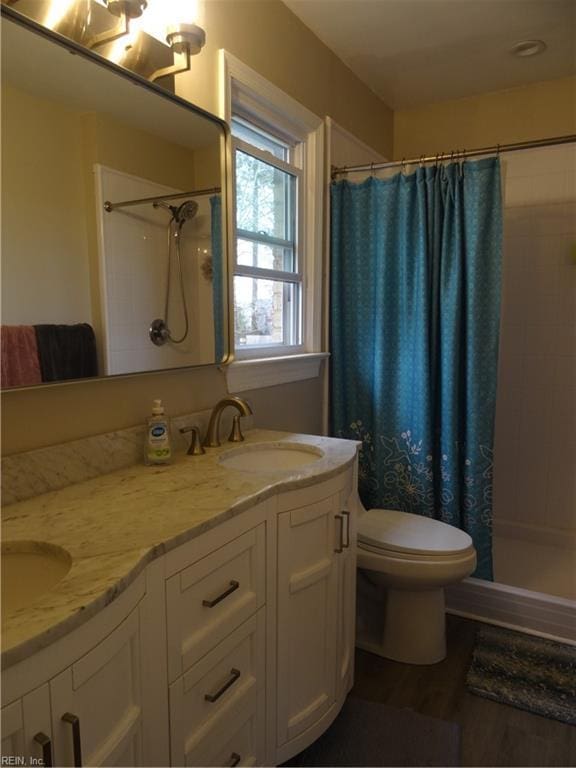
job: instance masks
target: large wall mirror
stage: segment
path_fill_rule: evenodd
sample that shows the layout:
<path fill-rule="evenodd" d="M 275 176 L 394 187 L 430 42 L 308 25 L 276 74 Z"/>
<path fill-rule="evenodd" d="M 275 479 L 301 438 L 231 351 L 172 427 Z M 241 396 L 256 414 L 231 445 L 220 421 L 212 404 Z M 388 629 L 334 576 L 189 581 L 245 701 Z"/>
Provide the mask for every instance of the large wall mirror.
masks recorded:
<path fill-rule="evenodd" d="M 30 386 L 68 380 L 214 364 L 225 360 L 229 351 L 226 261 L 226 126 L 220 120 L 108 63 L 100 61 L 11 13 L 2 19 L 2 388 Z"/>

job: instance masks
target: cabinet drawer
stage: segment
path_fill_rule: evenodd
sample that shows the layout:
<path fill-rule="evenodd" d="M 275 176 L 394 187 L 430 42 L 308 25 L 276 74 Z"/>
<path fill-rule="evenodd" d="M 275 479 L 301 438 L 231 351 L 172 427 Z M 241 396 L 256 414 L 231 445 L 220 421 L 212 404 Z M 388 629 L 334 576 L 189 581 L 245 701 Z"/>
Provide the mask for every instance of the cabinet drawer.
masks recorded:
<path fill-rule="evenodd" d="M 186 755 L 186 766 L 244 766 L 265 765 L 265 697 L 263 691 L 258 691 L 256 699 L 256 708 L 243 707 L 236 718 L 226 718 L 222 724 L 210 730 L 199 746 Z"/>
<path fill-rule="evenodd" d="M 265 658 L 265 608 L 244 623 L 193 667 L 170 686 L 171 755 L 173 765 L 193 765 L 197 759 L 205 759 L 208 745 L 228 744 L 244 722 L 245 713 L 257 713 L 264 690 Z M 218 741 L 213 737 L 218 733 Z"/>
<path fill-rule="evenodd" d="M 173 681 L 192 666 L 213 647 L 233 631 L 265 603 L 265 525 L 261 524 L 208 555 L 169 579 L 167 583 L 168 661 L 169 682 Z"/>

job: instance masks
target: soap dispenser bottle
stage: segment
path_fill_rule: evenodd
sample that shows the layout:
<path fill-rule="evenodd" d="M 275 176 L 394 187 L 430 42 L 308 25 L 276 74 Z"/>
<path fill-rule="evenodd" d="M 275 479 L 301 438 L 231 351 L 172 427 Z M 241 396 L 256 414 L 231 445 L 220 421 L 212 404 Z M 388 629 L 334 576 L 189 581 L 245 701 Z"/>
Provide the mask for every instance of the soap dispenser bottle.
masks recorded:
<path fill-rule="evenodd" d="M 160 399 L 156 399 L 153 403 L 152 416 L 148 419 L 147 426 L 145 446 L 145 463 L 148 465 L 158 465 L 170 463 L 171 459 L 170 429 L 169 422 L 164 413 L 164 408 Z"/>

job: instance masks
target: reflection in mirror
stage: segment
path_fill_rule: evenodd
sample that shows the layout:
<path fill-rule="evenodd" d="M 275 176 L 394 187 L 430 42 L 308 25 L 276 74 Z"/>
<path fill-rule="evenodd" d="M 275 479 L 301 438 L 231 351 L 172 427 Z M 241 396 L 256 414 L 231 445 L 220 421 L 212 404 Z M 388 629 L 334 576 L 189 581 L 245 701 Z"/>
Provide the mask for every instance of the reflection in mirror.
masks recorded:
<path fill-rule="evenodd" d="M 167 97 L 82 55 L 70 56 L 68 49 L 4 17 L 2 25 L 2 387 L 25 386 L 68 379 L 130 373 L 218 363 L 227 355 L 227 318 L 223 208 L 224 130 L 221 122 L 172 97 Z M 156 333 L 149 334 L 155 320 Z"/>

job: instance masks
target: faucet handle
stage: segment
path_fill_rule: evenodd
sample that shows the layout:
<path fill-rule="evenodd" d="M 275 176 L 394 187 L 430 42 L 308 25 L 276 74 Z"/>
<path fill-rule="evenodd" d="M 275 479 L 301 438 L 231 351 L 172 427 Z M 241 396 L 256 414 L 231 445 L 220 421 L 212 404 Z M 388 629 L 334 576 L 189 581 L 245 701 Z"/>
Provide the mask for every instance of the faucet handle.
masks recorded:
<path fill-rule="evenodd" d="M 179 429 L 180 433 L 184 434 L 190 432 L 192 433 L 191 441 L 186 455 L 201 455 L 205 453 L 205 451 L 201 441 L 199 428 L 196 426 L 188 426 Z"/>
<path fill-rule="evenodd" d="M 240 417 L 239 413 L 233 416 L 233 423 L 231 431 L 227 441 L 232 442 L 241 442 L 245 440 L 245 439 L 241 430 Z"/>

